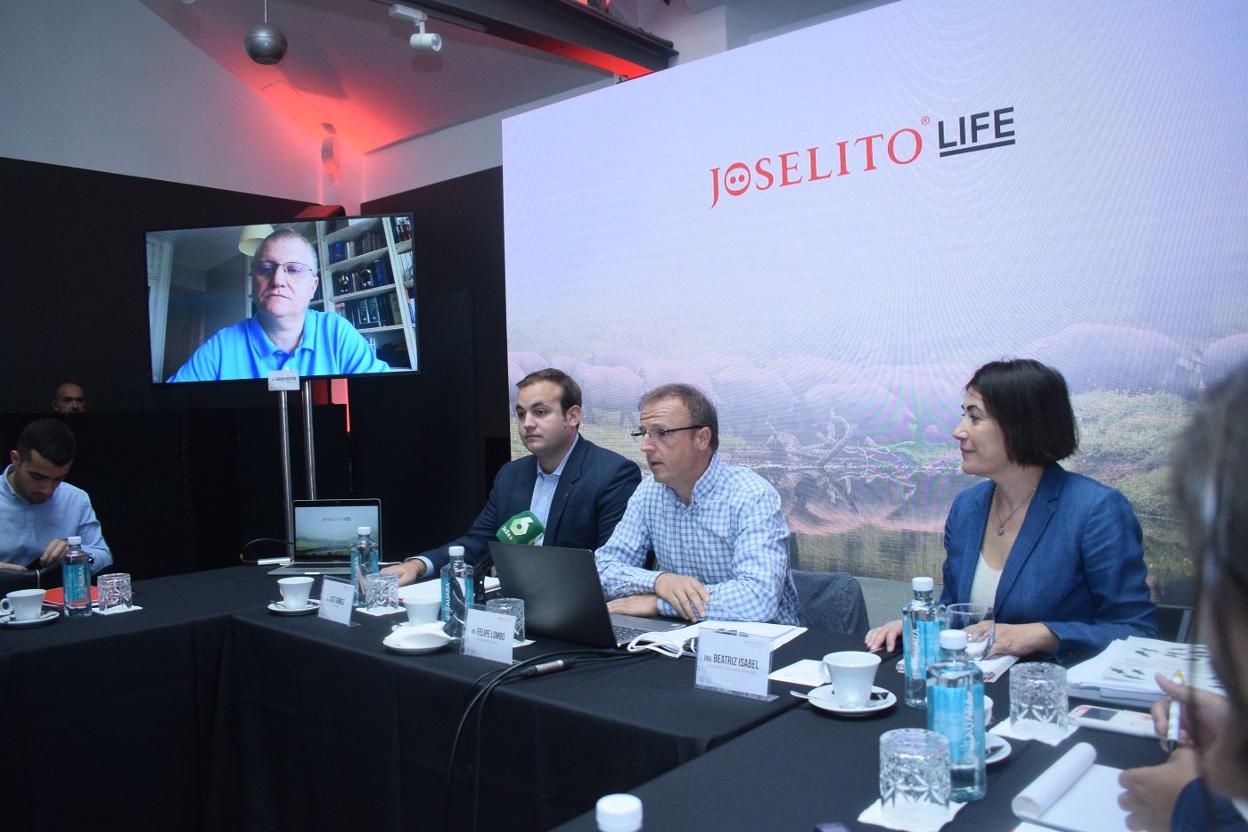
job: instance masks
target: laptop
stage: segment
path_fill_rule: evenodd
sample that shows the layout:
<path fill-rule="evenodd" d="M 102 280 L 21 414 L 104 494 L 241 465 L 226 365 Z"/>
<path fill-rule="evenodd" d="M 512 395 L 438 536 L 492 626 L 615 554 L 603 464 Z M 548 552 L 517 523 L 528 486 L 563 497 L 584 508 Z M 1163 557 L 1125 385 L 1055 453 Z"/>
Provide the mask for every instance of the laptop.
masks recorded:
<path fill-rule="evenodd" d="M 272 570 L 267 574 L 282 576 L 309 575 L 350 575 L 350 551 L 358 536 L 356 531 L 358 526 L 370 526 L 375 544 L 381 549 L 381 513 L 380 500 L 375 498 L 344 499 L 293 500 L 295 540 L 295 554 L 290 564 Z"/>
<path fill-rule="evenodd" d="M 688 626 L 689 622 L 609 613 L 592 551 L 560 547 L 502 543 L 491 541 L 489 545 L 503 595 L 524 599 L 526 633 L 597 647 L 617 647 L 626 645 L 636 636 L 649 632 L 673 630 Z"/>

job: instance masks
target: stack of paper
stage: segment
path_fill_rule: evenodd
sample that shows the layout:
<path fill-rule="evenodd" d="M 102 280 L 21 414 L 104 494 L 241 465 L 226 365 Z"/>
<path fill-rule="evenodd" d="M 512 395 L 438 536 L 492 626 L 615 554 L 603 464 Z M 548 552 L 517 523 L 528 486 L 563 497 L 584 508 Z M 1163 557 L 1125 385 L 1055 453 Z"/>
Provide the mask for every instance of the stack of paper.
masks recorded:
<path fill-rule="evenodd" d="M 1120 808 L 1117 801 L 1122 789 L 1117 780 L 1122 770 L 1097 764 L 1095 748 L 1086 743 L 1078 743 L 1013 799 L 1010 807 L 1018 818 L 1044 827 L 1071 832 L 1127 832 L 1126 811 Z"/>
<path fill-rule="evenodd" d="M 805 632 L 807 628 L 780 624 L 734 621 L 704 621 L 686 627 L 673 630 L 650 632 L 637 636 L 627 646 L 628 650 L 634 652 L 647 649 L 677 657 L 683 655 L 692 656 L 696 654 L 697 637 L 701 628 L 732 632 L 737 635 L 748 635 L 772 639 L 772 652 Z"/>
<path fill-rule="evenodd" d="M 1218 692 L 1223 692 L 1209 664 L 1208 648 L 1202 645 L 1183 644 L 1139 637 L 1130 637 L 1114 642 L 1097 656 L 1070 668 L 1068 672 L 1068 691 L 1071 696 L 1139 707 L 1147 707 L 1163 695 L 1154 678 L 1157 672 L 1169 677 L 1180 670 L 1188 684 Z"/>

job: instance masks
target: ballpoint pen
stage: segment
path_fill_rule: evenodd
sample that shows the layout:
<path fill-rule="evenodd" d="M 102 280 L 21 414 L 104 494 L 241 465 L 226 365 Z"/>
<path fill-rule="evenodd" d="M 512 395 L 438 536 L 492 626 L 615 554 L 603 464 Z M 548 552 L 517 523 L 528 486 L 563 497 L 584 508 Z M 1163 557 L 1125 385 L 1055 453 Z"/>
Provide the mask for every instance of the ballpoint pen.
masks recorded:
<path fill-rule="evenodd" d="M 1178 699 L 1172 698 L 1169 707 L 1166 741 L 1167 750 L 1172 752 L 1179 745 L 1180 727 L 1180 705 Z M 1184 684 L 1184 678 L 1181 670 L 1176 670 L 1172 676 L 1172 681 L 1180 685 Z"/>

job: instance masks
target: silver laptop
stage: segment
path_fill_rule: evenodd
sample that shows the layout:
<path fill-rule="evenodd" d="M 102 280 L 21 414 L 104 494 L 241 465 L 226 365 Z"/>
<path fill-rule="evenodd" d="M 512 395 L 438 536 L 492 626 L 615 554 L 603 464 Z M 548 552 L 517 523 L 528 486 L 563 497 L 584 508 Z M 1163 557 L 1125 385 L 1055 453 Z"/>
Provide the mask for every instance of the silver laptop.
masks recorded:
<path fill-rule="evenodd" d="M 295 554 L 290 564 L 272 570 L 268 574 L 281 576 L 304 575 L 348 575 L 350 571 L 350 549 L 357 539 L 357 526 L 369 526 L 372 530 L 372 538 L 381 550 L 381 509 L 379 499 L 372 498 L 343 499 L 293 500 L 295 539 Z"/>
<path fill-rule="evenodd" d="M 642 633 L 678 629 L 690 623 L 684 621 L 613 614 L 608 611 L 592 551 L 560 547 L 511 544 L 491 541 L 489 545 L 503 595 L 524 599 L 526 633 L 597 647 L 622 647 Z"/>

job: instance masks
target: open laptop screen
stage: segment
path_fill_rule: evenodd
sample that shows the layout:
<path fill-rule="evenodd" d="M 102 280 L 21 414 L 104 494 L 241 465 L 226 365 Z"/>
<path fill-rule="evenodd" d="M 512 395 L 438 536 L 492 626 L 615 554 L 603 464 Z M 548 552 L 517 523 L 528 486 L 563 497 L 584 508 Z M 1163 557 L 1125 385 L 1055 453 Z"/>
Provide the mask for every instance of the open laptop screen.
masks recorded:
<path fill-rule="evenodd" d="M 357 538 L 357 526 L 370 526 L 373 539 L 381 548 L 381 531 L 380 500 L 373 498 L 362 499 L 299 500 L 293 501 L 295 534 L 295 560 L 302 563 L 327 562 L 345 562 L 350 560 L 350 550 Z"/>

